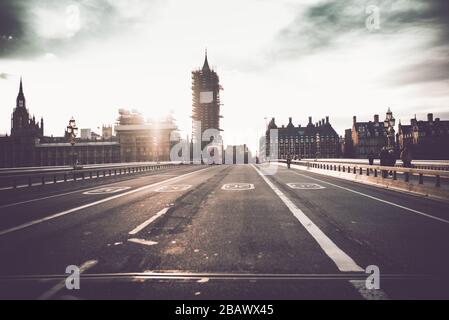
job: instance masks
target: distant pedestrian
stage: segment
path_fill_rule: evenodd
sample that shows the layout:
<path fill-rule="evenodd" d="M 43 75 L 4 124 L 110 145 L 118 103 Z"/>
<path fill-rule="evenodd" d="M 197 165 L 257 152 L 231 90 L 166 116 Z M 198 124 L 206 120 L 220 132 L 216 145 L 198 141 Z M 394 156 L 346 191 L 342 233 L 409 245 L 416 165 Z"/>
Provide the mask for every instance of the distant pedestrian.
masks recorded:
<path fill-rule="evenodd" d="M 389 166 L 394 167 L 396 163 L 397 159 L 396 154 L 394 150 L 395 149 L 389 149 L 388 152 L 388 164 Z"/>
<path fill-rule="evenodd" d="M 395 167 L 395 166 L 397 159 L 396 154 L 394 150 L 395 149 L 388 149 L 387 164 L 390 167 Z M 389 175 L 393 175 L 393 171 L 391 169 L 389 172 Z"/>
<path fill-rule="evenodd" d="M 409 168 L 413 166 L 411 164 L 412 160 L 412 155 L 410 150 L 406 145 L 402 150 L 400 155 L 401 161 L 402 159 L 403 165 L 404 167 Z"/>
<path fill-rule="evenodd" d="M 380 152 L 380 166 L 383 167 L 388 166 L 388 158 L 389 156 L 388 151 L 386 147 L 382 147 L 381 151 Z M 382 175 L 385 179 L 387 177 L 388 173 L 388 171 L 386 170 L 382 170 Z"/>
<path fill-rule="evenodd" d="M 374 151 L 370 151 L 368 154 L 369 165 L 372 166 L 374 164 L 374 160 L 375 156 L 373 152 Z"/>
<path fill-rule="evenodd" d="M 387 158 L 388 152 L 386 148 L 384 146 L 381 150 L 379 155 L 380 159 L 380 165 L 382 166 L 386 166 L 387 164 Z"/>

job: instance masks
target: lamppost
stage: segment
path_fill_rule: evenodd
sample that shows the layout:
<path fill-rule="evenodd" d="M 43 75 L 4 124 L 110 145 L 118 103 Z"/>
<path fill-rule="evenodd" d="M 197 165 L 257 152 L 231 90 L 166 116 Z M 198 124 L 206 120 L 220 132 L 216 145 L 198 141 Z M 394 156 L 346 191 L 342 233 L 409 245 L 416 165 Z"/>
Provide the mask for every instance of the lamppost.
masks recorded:
<path fill-rule="evenodd" d="M 67 134 L 70 141 L 72 152 L 72 156 L 73 166 L 75 169 L 76 165 L 76 161 L 74 149 L 75 141 L 78 131 L 78 129 L 76 125 L 75 119 L 72 117 L 69 121 L 69 123 L 67 127 Z"/>
<path fill-rule="evenodd" d="M 394 118 L 390 109 L 389 107 L 386 115 L 386 119 L 384 121 L 384 127 L 386 128 L 387 134 L 388 143 L 387 148 L 390 149 L 394 149 L 394 138 L 395 132 L 394 128 L 395 124 L 395 118 Z"/>
<path fill-rule="evenodd" d="M 155 159 L 157 164 L 159 163 L 159 143 L 158 139 L 159 140 L 157 136 L 155 136 L 153 141 L 154 145 L 154 149 L 156 153 L 156 155 Z M 154 157 L 153 158 L 154 160 Z"/>

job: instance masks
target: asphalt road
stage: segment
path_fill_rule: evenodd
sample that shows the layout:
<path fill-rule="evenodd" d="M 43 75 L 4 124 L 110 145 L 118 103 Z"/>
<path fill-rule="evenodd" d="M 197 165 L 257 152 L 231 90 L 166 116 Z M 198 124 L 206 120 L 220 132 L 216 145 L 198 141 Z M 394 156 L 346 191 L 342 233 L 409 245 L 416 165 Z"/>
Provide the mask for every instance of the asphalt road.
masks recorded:
<path fill-rule="evenodd" d="M 186 166 L 142 174 L 84 182 L 65 183 L 0 192 L 0 298 L 59 299 L 360 299 L 388 299 L 449 298 L 448 280 L 449 260 L 449 207 L 447 203 L 303 171 L 281 167 L 272 175 L 266 175 L 267 167 L 252 165 Z M 79 291 L 65 288 L 66 268 L 71 265 L 79 266 L 82 272 Z M 367 289 L 365 268 L 376 265 L 380 272 L 380 289 Z"/>

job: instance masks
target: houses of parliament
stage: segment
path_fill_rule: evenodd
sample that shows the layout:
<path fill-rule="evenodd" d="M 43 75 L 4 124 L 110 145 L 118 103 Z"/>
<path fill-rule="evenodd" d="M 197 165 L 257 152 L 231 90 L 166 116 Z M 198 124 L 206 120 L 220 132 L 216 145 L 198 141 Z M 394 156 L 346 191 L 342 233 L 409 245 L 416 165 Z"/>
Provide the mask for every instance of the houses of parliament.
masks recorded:
<path fill-rule="evenodd" d="M 149 161 L 168 161 L 171 147 L 173 143 L 170 139 L 171 133 L 177 129 L 171 117 L 156 121 L 147 121 L 138 113 L 120 109 L 115 129 L 117 135 L 113 136 L 111 126 L 103 127 L 103 135 L 96 138 L 78 136 L 72 144 L 67 134 L 61 137 L 45 136 L 44 131 L 44 121 L 42 117 L 39 122 L 31 116 L 27 107 L 23 84 L 21 78 L 15 107 L 12 114 L 10 135 L 0 136 L 0 167 L 6 168 L 17 167 L 52 166 L 63 166 L 75 164 L 94 164 L 128 162 Z"/>

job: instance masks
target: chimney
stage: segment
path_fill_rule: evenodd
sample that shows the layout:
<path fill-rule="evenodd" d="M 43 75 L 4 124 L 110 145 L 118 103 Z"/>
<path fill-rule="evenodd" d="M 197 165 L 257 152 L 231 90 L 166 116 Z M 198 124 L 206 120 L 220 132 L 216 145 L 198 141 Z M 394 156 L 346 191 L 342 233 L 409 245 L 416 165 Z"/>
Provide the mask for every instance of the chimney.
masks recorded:
<path fill-rule="evenodd" d="M 320 119 L 319 121 L 318 124 L 319 122 L 319 127 L 321 127 L 322 123 L 322 121 Z"/>
<path fill-rule="evenodd" d="M 329 124 L 329 116 L 326 116 L 326 124 Z"/>
<path fill-rule="evenodd" d="M 355 125 L 357 121 L 356 116 L 353 116 L 353 124 Z"/>
<path fill-rule="evenodd" d="M 433 122 L 433 113 L 428 113 L 427 116 L 428 122 Z"/>
<path fill-rule="evenodd" d="M 313 117 L 309 116 L 309 124 L 312 124 L 312 118 Z"/>
<path fill-rule="evenodd" d="M 379 123 L 379 116 L 380 115 L 376 114 L 374 116 L 374 123 Z"/>
<path fill-rule="evenodd" d="M 322 125 L 326 124 L 325 123 L 325 118 L 322 118 Z"/>
<path fill-rule="evenodd" d="M 289 124 L 292 123 L 292 117 L 289 117 Z"/>

